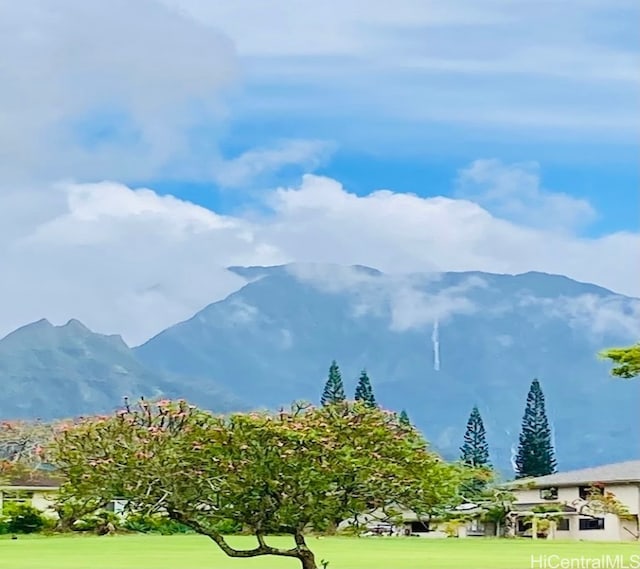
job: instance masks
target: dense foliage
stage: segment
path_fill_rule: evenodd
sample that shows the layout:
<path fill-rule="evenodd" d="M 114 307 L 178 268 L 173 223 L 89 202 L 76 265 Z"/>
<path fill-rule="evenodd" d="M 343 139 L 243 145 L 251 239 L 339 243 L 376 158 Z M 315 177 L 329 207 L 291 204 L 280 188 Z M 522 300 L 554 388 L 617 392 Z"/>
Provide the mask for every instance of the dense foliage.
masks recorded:
<path fill-rule="evenodd" d="M 8 470 L 12 467 L 22 466 L 26 469 L 34 469 L 41 465 L 43 456 L 42 449 L 52 440 L 55 427 L 51 424 L 37 420 L 35 421 L 0 421 L 0 472 L 4 469 Z"/>
<path fill-rule="evenodd" d="M 29 504 L 19 503 L 9 503 L 4 506 L 0 515 L 0 533 L 35 533 L 40 531 L 47 526 L 48 521 L 39 510 Z"/>
<path fill-rule="evenodd" d="M 147 514 L 158 512 L 214 540 L 231 557 L 274 555 L 297 558 L 305 569 L 316 568 L 314 557 L 304 539 L 305 530 L 325 528 L 336 521 L 371 510 L 393 501 L 424 514 L 456 503 L 461 476 L 460 469 L 441 460 L 414 429 L 401 425 L 393 414 L 358 403 L 344 402 L 317 408 L 299 405 L 276 416 L 256 413 L 215 416 L 182 402 L 162 401 L 153 406 L 143 401 L 139 406 L 126 408 L 110 418 L 85 419 L 60 431 L 51 449 L 52 457 L 67 480 L 61 490 L 61 502 L 84 500 L 99 502 L 116 498 L 129 500 L 132 510 Z M 217 524 L 229 520 L 257 536 L 257 546 L 250 550 L 236 550 L 227 543 Z M 295 544 L 288 550 L 267 545 L 265 535 L 275 533 L 292 534 Z"/>
<path fill-rule="evenodd" d="M 611 371 L 611 375 L 625 379 L 631 379 L 640 375 L 640 343 L 631 346 L 622 348 L 612 348 L 604 350 L 599 354 L 601 358 L 609 360 L 615 364 Z"/>
<path fill-rule="evenodd" d="M 553 447 L 549 423 L 546 412 L 544 395 L 538 380 L 533 379 L 527 398 L 525 411 L 522 422 L 522 429 L 520 434 L 518 452 L 516 458 L 517 478 L 544 476 L 556 472 L 555 452 Z"/>

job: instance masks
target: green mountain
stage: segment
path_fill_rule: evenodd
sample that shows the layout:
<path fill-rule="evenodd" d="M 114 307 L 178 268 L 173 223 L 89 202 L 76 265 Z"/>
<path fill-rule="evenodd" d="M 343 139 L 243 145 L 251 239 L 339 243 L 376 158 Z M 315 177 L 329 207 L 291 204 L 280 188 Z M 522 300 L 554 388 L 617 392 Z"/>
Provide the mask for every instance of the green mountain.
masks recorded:
<path fill-rule="evenodd" d="M 233 396 L 210 381 L 198 381 L 151 369 L 139 361 L 119 335 L 107 336 L 94 333 L 77 320 L 70 320 L 65 326 L 54 326 L 46 320 L 41 320 L 17 330 L 0 340 L 0 383 L 4 389 L 0 401 L 0 415 L 4 418 L 58 418 L 109 412 L 121 405 L 125 395 L 135 399 L 142 395 L 148 397 L 176 397 L 197 398 L 210 407 L 222 411 L 242 406 Z"/>
<path fill-rule="evenodd" d="M 318 403 L 331 360 L 339 362 L 348 397 L 353 397 L 358 376 L 366 368 L 376 399 L 385 409 L 404 410 L 438 450 L 453 459 L 458 456 L 469 411 L 477 404 L 485 424 L 493 464 L 506 471 L 511 469 L 530 380 L 539 378 L 544 392 L 561 470 L 640 457 L 640 381 L 622 381 L 609 378 L 608 365 L 595 357 L 600 348 L 636 342 L 640 335 L 640 301 L 560 276 L 534 273 L 512 276 L 476 272 L 390 276 L 370 268 L 323 265 L 294 265 L 281 267 L 231 268 L 248 283 L 225 299 L 209 305 L 188 320 L 171 327 L 132 350 L 117 336 L 96 335 L 74 319 L 64 326 L 54 326 L 44 320 L 25 326 L 0 340 L 0 381 L 3 387 L 0 417 L 48 418 L 107 412 L 120 405 L 123 395 L 181 397 L 217 411 L 255 407 L 277 408 L 299 398 Z"/>
<path fill-rule="evenodd" d="M 510 470 L 530 381 L 537 376 L 545 392 L 560 468 L 573 468 L 637 457 L 640 450 L 639 406 L 640 382 L 621 382 L 609 378 L 607 365 L 595 358 L 599 348 L 636 341 L 640 334 L 640 301 L 561 276 L 533 273 L 514 276 L 477 273 L 428 274 L 393 277 L 368 268 L 315 265 L 296 265 L 285 267 L 231 268 L 250 282 L 245 287 L 221 301 L 208 306 L 188 320 L 171 327 L 134 350 L 141 361 L 156 369 L 189 375 L 214 377 L 231 387 L 251 405 L 277 407 L 298 398 L 318 402 L 330 362 L 337 359 L 350 397 L 361 369 L 367 368 L 378 403 L 389 409 L 404 410 L 441 452 L 457 458 L 469 410 L 476 404 L 483 415 L 494 465 Z"/>

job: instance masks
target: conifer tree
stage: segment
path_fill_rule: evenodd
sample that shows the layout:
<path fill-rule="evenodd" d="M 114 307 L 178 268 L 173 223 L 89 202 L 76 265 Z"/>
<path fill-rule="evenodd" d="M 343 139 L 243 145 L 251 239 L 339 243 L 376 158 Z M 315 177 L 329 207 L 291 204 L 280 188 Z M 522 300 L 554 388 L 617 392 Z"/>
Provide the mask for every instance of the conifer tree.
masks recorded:
<path fill-rule="evenodd" d="M 482 418 L 476 405 L 474 406 L 468 420 L 462 446 L 460 449 L 462 462 L 472 467 L 490 467 L 488 444 L 486 438 L 486 433 Z"/>
<path fill-rule="evenodd" d="M 519 447 L 515 462 L 517 467 L 516 478 L 535 477 L 551 474 L 556 471 L 555 453 L 552 442 L 550 428 L 545 407 L 545 398 L 538 380 L 533 379 L 527 398 L 526 406 L 522 422 L 522 428 L 519 439 Z"/>
<path fill-rule="evenodd" d="M 366 371 L 362 370 L 355 392 L 355 400 L 362 402 L 369 407 L 373 408 L 377 406 L 370 381 Z"/>
<path fill-rule="evenodd" d="M 400 414 L 399 419 L 399 423 L 406 426 L 411 426 L 411 423 L 408 415 L 406 411 L 406 410 L 403 409 Z"/>
<path fill-rule="evenodd" d="M 324 406 L 346 400 L 342 377 L 337 362 L 333 360 L 329 369 L 329 375 L 321 397 L 321 404 Z"/>

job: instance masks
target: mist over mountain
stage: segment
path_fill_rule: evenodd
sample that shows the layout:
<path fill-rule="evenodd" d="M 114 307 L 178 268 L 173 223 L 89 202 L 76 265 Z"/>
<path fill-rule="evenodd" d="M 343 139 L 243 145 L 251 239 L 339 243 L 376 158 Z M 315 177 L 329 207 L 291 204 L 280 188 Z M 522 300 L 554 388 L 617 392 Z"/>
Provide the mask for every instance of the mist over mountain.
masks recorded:
<path fill-rule="evenodd" d="M 187 321 L 172 326 L 135 350 L 140 360 L 157 369 L 219 378 L 252 405 L 276 407 L 297 399 L 318 400 L 331 359 L 338 360 L 351 396 L 360 370 L 367 368 L 378 400 L 385 408 L 404 409 L 438 449 L 451 458 L 456 456 L 469 410 L 477 403 L 486 422 L 494 463 L 509 470 L 530 382 L 535 376 L 543 383 L 561 469 L 635 457 L 640 449 L 639 409 L 640 383 L 614 381 L 608 375 L 608 365 L 597 360 L 596 353 L 605 346 L 629 343 L 640 337 L 640 301 L 561 276 L 533 272 L 515 276 L 472 272 L 391 276 L 369 268 L 310 264 L 299 264 L 282 267 L 231 268 L 251 282 L 222 301 L 211 304 Z"/>
<path fill-rule="evenodd" d="M 276 267 L 233 267 L 228 269 L 247 280 L 247 284 L 223 300 L 208 305 L 191 318 L 167 329 L 132 350 L 119 337 L 96 334 L 74 320 L 60 327 L 43 320 L 21 328 L 0 341 L 0 377 L 4 390 L 0 411 L 3 417 L 60 417 L 109 411 L 118 406 L 124 395 L 182 397 L 217 411 L 261 407 L 277 408 L 302 398 L 317 403 L 332 359 L 338 360 L 349 396 L 353 396 L 357 375 L 366 367 L 380 405 L 395 410 L 406 409 L 412 420 L 443 455 L 456 459 L 471 406 L 478 405 L 486 426 L 493 463 L 509 473 L 529 384 L 534 377 L 542 381 L 561 470 L 638 457 L 640 446 L 640 383 L 610 379 L 607 364 L 597 360 L 596 353 L 603 347 L 630 343 L 640 338 L 640 301 L 560 276 L 532 272 L 516 276 L 469 272 L 435 274 L 387 275 L 371 268 L 316 264 L 298 264 Z"/>

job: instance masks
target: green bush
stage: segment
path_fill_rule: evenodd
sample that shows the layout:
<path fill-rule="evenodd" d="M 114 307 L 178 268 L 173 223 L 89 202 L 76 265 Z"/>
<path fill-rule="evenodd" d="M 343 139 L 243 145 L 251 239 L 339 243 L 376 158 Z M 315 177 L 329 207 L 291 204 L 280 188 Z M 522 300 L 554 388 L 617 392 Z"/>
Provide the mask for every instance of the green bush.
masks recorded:
<path fill-rule="evenodd" d="M 187 533 L 193 533 L 190 528 L 161 514 L 147 515 L 139 513 L 130 513 L 125 518 L 123 524 L 124 529 L 135 532 L 144 533 L 159 533 L 163 535 L 169 535 Z M 215 529 L 221 533 L 226 534 L 234 534 L 240 532 L 241 526 L 230 520 L 224 520 L 216 525 Z"/>
<path fill-rule="evenodd" d="M 84 516 L 73 523 L 73 530 L 78 531 L 90 531 L 101 535 L 117 529 L 122 526 L 122 519 L 116 514 L 107 510 L 100 510 Z"/>
<path fill-rule="evenodd" d="M 28 504 L 18 503 L 9 503 L 4 506 L 3 511 L 3 525 L 6 524 L 6 533 L 35 533 L 41 531 L 47 523 L 47 521 L 40 511 L 34 507 Z"/>
<path fill-rule="evenodd" d="M 241 533 L 242 529 L 242 525 L 238 523 L 233 520 L 228 519 L 226 520 L 222 520 L 215 525 L 215 529 L 219 532 L 226 535 Z"/>
<path fill-rule="evenodd" d="M 190 528 L 159 514 L 151 515 L 146 515 L 138 513 L 129 513 L 124 520 L 124 528 L 130 531 L 145 533 L 159 533 L 163 535 L 168 535 L 184 533 L 191 533 Z"/>

